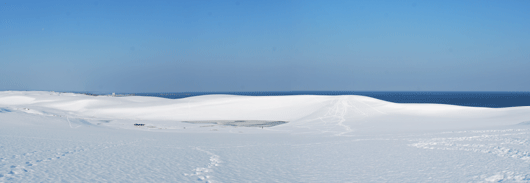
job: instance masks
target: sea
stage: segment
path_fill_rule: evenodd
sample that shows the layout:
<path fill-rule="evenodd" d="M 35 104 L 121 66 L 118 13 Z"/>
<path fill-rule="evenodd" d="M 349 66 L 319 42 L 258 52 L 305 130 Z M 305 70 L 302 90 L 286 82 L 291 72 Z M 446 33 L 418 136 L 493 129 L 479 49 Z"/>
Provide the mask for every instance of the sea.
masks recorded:
<path fill-rule="evenodd" d="M 371 97 L 386 101 L 398 103 L 423 103 L 446 104 L 464 106 L 481 107 L 498 108 L 524 106 L 530 106 L 530 92 L 454 92 L 412 91 L 340 91 L 256 91 L 254 92 L 182 92 L 160 93 L 123 93 L 119 95 L 149 96 L 173 99 L 178 99 L 203 95 L 222 94 L 249 96 L 280 96 L 303 95 L 323 95 L 327 96 L 350 95 L 358 95 Z"/>

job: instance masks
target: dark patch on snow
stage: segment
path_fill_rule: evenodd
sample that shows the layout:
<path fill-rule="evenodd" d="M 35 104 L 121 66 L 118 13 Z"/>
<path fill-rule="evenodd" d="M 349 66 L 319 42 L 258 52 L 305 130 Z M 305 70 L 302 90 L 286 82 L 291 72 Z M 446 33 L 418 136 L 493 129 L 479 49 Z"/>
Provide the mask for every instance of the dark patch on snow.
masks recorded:
<path fill-rule="evenodd" d="M 84 125 L 93 126 L 94 124 L 84 119 L 74 118 L 69 118 L 69 121 L 73 124 Z"/>
<path fill-rule="evenodd" d="M 0 108 L 0 113 L 2 113 L 13 112 L 9 110 L 4 108 Z"/>
<path fill-rule="evenodd" d="M 215 124 L 227 126 L 233 126 L 238 127 L 236 126 L 247 127 L 271 127 L 283 124 L 288 123 L 288 121 L 278 121 L 258 120 L 210 120 L 206 121 L 181 121 L 185 123 L 200 124 Z"/>
<path fill-rule="evenodd" d="M 93 125 L 93 124 L 83 119 L 79 119 L 79 122 L 82 124 L 89 125 Z"/>

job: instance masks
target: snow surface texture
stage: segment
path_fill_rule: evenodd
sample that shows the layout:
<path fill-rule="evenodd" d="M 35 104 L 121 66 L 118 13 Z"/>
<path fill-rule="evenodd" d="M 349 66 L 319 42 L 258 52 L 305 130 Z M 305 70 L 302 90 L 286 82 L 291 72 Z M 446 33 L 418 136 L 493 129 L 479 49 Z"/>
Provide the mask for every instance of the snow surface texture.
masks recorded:
<path fill-rule="evenodd" d="M 397 104 L 362 96 L 247 96 L 213 95 L 177 99 L 131 96 L 126 97 L 92 96 L 69 93 L 0 91 L 0 182 L 530 182 L 530 107 L 496 108 L 482 108 L 432 104 Z M 259 125 L 271 122 L 283 122 L 272 125 Z M 248 125 L 233 125 L 241 123 L 248 122 Z M 139 127 L 133 124 L 146 124 Z"/>

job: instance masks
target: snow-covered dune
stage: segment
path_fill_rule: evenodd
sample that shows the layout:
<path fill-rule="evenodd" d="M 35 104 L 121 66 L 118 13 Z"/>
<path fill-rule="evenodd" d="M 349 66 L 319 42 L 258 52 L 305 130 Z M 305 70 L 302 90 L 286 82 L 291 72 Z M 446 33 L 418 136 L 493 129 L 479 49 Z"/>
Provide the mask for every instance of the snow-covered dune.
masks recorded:
<path fill-rule="evenodd" d="M 363 96 L 314 96 L 310 95 L 290 96 L 248 96 L 214 95 L 192 97 L 183 99 L 170 99 L 151 97 L 130 96 L 126 97 L 98 96 L 91 96 L 80 94 L 44 92 L 20 92 L 9 91 L 0 93 L 0 106 L 6 109 L 15 110 L 20 110 L 27 113 L 44 114 L 68 117 L 73 119 L 119 121 L 129 124 L 143 121 L 160 128 L 167 128 L 168 126 L 156 121 L 173 122 L 200 120 L 274 120 L 289 121 L 289 123 L 275 128 L 283 131 L 310 132 L 327 132 L 341 135 L 376 131 L 409 131 L 431 129 L 445 129 L 469 127 L 482 127 L 496 125 L 507 125 L 520 123 L 530 119 L 530 107 L 519 107 L 498 109 L 490 108 L 467 107 L 438 104 L 397 104 Z"/>
<path fill-rule="evenodd" d="M 530 180 L 530 172 L 526 169 L 530 164 L 530 125 L 530 107 L 494 108 L 484 108 L 434 104 L 398 104 L 363 96 L 258 96 L 209 95 L 178 99 L 132 96 L 123 97 L 95 96 L 68 93 L 4 91 L 0 93 L 0 182 L 85 182 L 89 181 L 102 182 L 187 182 L 191 181 L 226 182 L 440 182 L 518 181 L 523 182 Z M 267 125 L 259 126 L 260 121 L 282 121 L 277 126 Z M 254 125 L 236 125 L 251 121 Z"/>

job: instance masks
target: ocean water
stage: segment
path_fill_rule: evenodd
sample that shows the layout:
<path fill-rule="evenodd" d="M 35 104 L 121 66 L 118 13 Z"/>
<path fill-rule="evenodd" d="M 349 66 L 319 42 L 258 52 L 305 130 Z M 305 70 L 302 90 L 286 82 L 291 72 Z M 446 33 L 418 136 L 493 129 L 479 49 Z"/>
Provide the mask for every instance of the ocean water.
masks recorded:
<path fill-rule="evenodd" d="M 359 95 L 371 97 L 391 102 L 400 103 L 424 103 L 447 104 L 465 106 L 497 108 L 521 106 L 530 106 L 530 92 L 402 92 L 404 91 L 394 92 L 366 91 L 294 91 L 262 92 L 256 91 L 258 92 L 186 92 L 164 93 L 131 93 L 131 95 L 142 96 L 150 96 L 176 99 L 203 95 L 218 94 L 224 94 L 250 96 L 276 96 L 299 95 Z"/>

